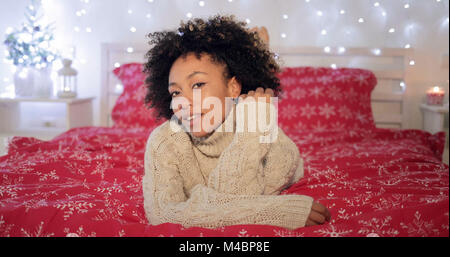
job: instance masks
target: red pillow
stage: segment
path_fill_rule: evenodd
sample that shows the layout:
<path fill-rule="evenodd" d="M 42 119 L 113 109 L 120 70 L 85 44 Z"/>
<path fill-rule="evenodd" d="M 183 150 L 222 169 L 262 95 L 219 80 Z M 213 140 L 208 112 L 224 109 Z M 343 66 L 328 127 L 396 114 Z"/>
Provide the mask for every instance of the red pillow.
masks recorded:
<path fill-rule="evenodd" d="M 323 67 L 289 67 L 284 69 L 278 74 L 281 83 L 282 93 L 279 100 L 279 126 L 285 130 L 312 130 L 347 129 L 371 129 L 375 128 L 371 106 L 370 96 L 372 91 L 377 84 L 377 80 L 374 74 L 369 70 L 350 68 L 340 68 L 336 69 Z"/>
<path fill-rule="evenodd" d="M 114 69 L 113 73 L 119 78 L 123 85 L 123 91 L 117 100 L 111 114 L 114 123 L 113 127 L 134 128 L 153 128 L 159 125 L 165 121 L 164 119 L 157 121 L 153 109 L 147 109 L 144 104 L 144 100 L 146 93 L 145 80 L 146 76 L 143 72 L 143 64 L 139 63 L 128 63 Z"/>

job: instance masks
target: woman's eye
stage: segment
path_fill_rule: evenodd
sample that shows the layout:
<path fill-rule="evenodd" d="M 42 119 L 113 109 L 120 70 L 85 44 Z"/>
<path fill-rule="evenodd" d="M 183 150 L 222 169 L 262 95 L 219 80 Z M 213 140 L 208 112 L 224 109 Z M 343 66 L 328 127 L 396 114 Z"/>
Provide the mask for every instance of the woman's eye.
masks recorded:
<path fill-rule="evenodd" d="M 201 83 L 196 83 L 192 86 L 193 90 L 194 88 L 198 88 L 202 87 L 205 83 L 199 82 Z"/>
<path fill-rule="evenodd" d="M 175 91 L 170 94 L 172 98 L 178 95 L 180 93 L 176 91 Z"/>

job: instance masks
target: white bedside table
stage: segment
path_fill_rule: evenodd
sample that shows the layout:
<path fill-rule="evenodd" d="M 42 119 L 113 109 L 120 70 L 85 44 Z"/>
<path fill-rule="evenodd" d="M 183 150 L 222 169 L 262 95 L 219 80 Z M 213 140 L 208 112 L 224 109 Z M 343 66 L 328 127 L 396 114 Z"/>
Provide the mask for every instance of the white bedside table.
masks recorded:
<path fill-rule="evenodd" d="M 93 126 L 93 119 L 92 102 L 95 97 L 73 98 L 69 99 L 55 98 L 31 98 L 0 98 L 0 138 L 16 136 L 32 136 L 40 139 L 47 140 L 71 128 L 85 126 Z M 56 108 L 60 108 L 65 105 L 65 109 L 64 126 L 60 127 L 25 127 L 21 122 L 21 118 L 20 105 L 25 102 L 46 103 L 54 104 Z"/>
<path fill-rule="evenodd" d="M 443 106 L 432 106 L 425 104 L 421 104 L 421 109 L 423 113 L 423 129 L 433 134 L 437 132 L 444 131 L 444 116 L 449 112 L 449 108 L 448 104 L 447 104 Z"/>
<path fill-rule="evenodd" d="M 444 122 L 445 116 L 449 111 L 449 105 L 447 104 L 443 106 L 432 106 L 425 104 L 421 104 L 421 109 L 423 113 L 423 129 L 433 134 L 437 132 L 444 131 L 446 132 L 446 142 L 443 155 L 443 162 L 447 164 L 449 163 L 449 151 L 448 140 L 449 136 L 448 128 L 444 128 Z"/>

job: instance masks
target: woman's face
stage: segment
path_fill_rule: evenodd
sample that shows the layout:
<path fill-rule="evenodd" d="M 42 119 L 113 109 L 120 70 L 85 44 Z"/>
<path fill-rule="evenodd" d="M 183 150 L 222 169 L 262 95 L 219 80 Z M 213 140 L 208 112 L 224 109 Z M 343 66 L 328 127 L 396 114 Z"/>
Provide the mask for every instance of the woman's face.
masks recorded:
<path fill-rule="evenodd" d="M 241 91 L 241 86 L 234 77 L 227 81 L 224 76 L 225 66 L 213 62 L 207 54 L 202 54 L 200 59 L 197 59 L 194 53 L 189 53 L 184 57 L 179 57 L 172 65 L 169 76 L 169 83 L 168 90 L 172 97 L 172 106 L 174 114 L 182 123 L 185 128 L 195 137 L 203 137 L 209 134 L 223 122 L 229 111 L 232 104 L 231 98 L 235 98 L 239 96 Z"/>

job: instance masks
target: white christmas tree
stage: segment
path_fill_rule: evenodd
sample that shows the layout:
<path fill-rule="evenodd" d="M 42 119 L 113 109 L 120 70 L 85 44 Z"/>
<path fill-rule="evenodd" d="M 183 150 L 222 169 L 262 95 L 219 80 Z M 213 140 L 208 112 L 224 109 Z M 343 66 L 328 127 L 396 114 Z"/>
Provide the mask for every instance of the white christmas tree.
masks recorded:
<path fill-rule="evenodd" d="M 4 43 L 7 47 L 8 52 L 7 59 L 12 61 L 15 66 L 32 67 L 39 69 L 46 67 L 59 57 L 59 55 L 56 49 L 52 44 L 54 37 L 52 24 L 45 24 L 45 23 L 41 9 L 41 0 L 31 0 L 30 4 L 26 9 L 25 14 L 26 20 L 19 29 L 7 28 L 6 39 Z"/>

